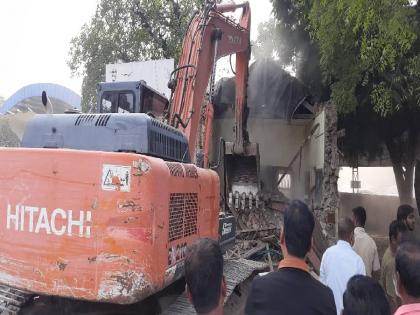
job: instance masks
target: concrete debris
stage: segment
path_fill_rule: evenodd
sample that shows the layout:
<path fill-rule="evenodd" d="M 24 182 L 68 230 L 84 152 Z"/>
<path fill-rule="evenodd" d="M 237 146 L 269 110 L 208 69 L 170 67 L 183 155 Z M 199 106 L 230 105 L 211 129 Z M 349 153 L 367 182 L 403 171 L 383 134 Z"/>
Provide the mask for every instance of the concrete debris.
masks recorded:
<path fill-rule="evenodd" d="M 316 217 L 319 219 L 324 237 L 325 235 L 331 244 L 336 236 L 336 217 L 339 207 L 339 194 L 337 184 L 339 173 L 339 156 L 337 144 L 337 114 L 335 106 L 330 103 L 324 104 L 325 112 L 325 140 L 323 180 L 322 190 L 323 189 L 321 205 L 320 208 L 314 210 Z"/>
<path fill-rule="evenodd" d="M 279 196 L 271 194 L 267 194 L 267 196 L 263 197 L 260 203 L 260 207 L 246 207 L 237 209 L 233 211 L 235 209 L 230 209 L 234 214 L 237 219 L 239 227 L 243 230 L 254 230 L 275 229 L 279 229 L 282 223 L 282 213 L 288 201 L 283 195 Z"/>
<path fill-rule="evenodd" d="M 242 227 L 242 230 L 247 230 L 260 231 L 269 229 L 274 230 L 280 228 L 282 220 L 282 213 L 278 211 L 267 208 L 262 209 L 248 209 L 242 210 L 237 212 L 238 218 L 237 218 L 240 227 Z"/>
<path fill-rule="evenodd" d="M 1 119 L 0 120 L 0 147 L 19 147 L 20 145 L 20 141 L 18 137 L 12 130 L 7 120 Z"/>

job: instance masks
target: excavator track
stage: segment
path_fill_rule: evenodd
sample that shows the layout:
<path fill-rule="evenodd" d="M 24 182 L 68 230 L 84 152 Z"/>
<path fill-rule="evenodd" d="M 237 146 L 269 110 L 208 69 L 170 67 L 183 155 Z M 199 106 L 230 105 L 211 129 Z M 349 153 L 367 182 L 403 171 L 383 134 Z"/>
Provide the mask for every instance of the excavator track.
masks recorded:
<path fill-rule="evenodd" d="M 243 259 L 232 260 L 225 260 L 224 265 L 224 274 L 227 286 L 227 295 L 225 299 L 225 307 L 228 305 L 238 287 L 240 285 L 248 280 L 250 281 L 256 273 L 267 270 L 268 266 L 264 263 Z M 168 307 L 161 315 L 195 315 L 196 313 L 193 307 L 187 298 L 185 294 L 183 294 L 177 298 L 175 302 Z"/>
<path fill-rule="evenodd" d="M 126 305 L 111 305 L 104 303 L 91 303 L 62 298 L 41 297 L 34 299 L 35 294 L 3 285 L 0 285 L 0 315 L 40 314 L 44 315 L 67 314 L 111 315 L 120 314 L 136 314 L 147 315 L 151 314 L 172 315 L 195 315 L 196 313 L 193 307 L 184 294 L 178 295 L 182 292 L 183 288 L 177 288 L 172 293 L 166 292 L 160 297 L 168 297 L 168 294 L 176 294 L 174 302 L 170 302 L 166 307 L 159 303 L 159 297 L 154 300 L 147 299 L 139 303 L 128 306 Z M 267 271 L 268 267 L 265 263 L 248 260 L 240 258 L 241 259 L 226 259 L 224 263 L 224 274 L 227 286 L 227 295 L 225 299 L 225 314 L 230 315 L 242 314 L 241 307 L 244 307 L 248 291 L 253 278 L 258 272 Z"/>
<path fill-rule="evenodd" d="M 3 285 L 0 285 L 0 315 L 13 315 L 18 314 L 22 306 L 28 302 L 33 296 L 33 294 L 28 292 Z"/>

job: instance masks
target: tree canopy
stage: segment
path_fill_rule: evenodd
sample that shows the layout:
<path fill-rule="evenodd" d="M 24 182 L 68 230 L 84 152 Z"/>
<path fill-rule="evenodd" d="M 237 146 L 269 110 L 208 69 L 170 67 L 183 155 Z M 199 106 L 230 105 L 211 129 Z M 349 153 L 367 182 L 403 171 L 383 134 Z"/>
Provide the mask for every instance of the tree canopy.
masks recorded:
<path fill-rule="evenodd" d="M 273 4 L 275 17 L 266 22 L 259 25 L 257 38 L 253 45 L 253 52 L 256 59 L 274 56 L 278 58 L 285 68 L 291 68 L 295 74 L 310 90 L 316 101 L 325 101 L 329 99 L 329 94 L 328 87 L 323 84 L 322 73 L 320 68 L 318 47 L 311 39 L 308 29 L 308 22 L 305 17 L 310 7 L 303 7 L 300 2 L 292 0 L 272 0 Z"/>
<path fill-rule="evenodd" d="M 307 68 L 311 70 L 319 64 L 324 86 L 330 88 L 332 99 L 341 113 L 352 112 L 362 102 L 369 102 L 377 112 L 384 116 L 391 114 L 405 105 L 416 106 L 420 105 L 420 67 L 419 14 L 418 5 L 406 0 L 354 0 L 350 1 L 340 0 L 272 0 L 277 21 L 275 27 L 280 47 L 274 47 L 283 55 L 285 64 L 294 59 L 298 64 L 297 76 L 309 85 L 303 74 Z M 319 75 L 313 71 L 309 71 L 309 76 L 318 77 Z"/>
<path fill-rule="evenodd" d="M 420 106 L 420 63 L 418 35 L 418 24 L 415 7 L 411 6 L 409 0 L 354 0 L 350 1 L 338 0 L 329 1 L 315 0 L 308 13 L 309 29 L 320 50 L 320 61 L 326 81 L 331 87 L 332 99 L 341 112 L 352 112 L 362 102 L 370 102 L 378 113 L 385 116 L 397 111 L 403 106 Z M 358 88 L 364 89 L 366 93 L 358 92 Z"/>
<path fill-rule="evenodd" d="M 276 16 L 283 29 L 283 33 L 289 34 L 283 40 L 294 37 L 304 40 L 315 58 L 305 61 L 319 65 L 319 70 L 322 77 L 323 95 L 333 101 L 340 115 L 340 126 L 346 128 L 346 137 L 341 141 L 342 147 L 348 157 L 363 155 L 373 158 L 380 154 L 383 147 L 387 148 L 392 162 L 401 200 L 411 199 L 414 166 L 415 158 L 418 152 L 419 129 L 418 125 L 420 98 L 420 49 L 419 10 L 418 3 L 406 0 L 273 0 Z M 291 41 L 290 50 L 298 56 L 301 45 Z M 314 79 L 319 77 L 317 72 L 309 71 L 309 75 Z M 303 82 L 308 82 L 303 75 Z"/>
<path fill-rule="evenodd" d="M 177 58 L 180 52 L 183 36 L 194 11 L 203 5 L 204 0 L 101 0 L 91 21 L 83 26 L 79 35 L 75 36 L 71 41 L 68 64 L 73 75 L 83 76 L 82 91 L 82 109 L 88 112 L 96 102 L 96 84 L 105 80 L 105 65 L 109 63 L 138 61 L 165 58 Z"/>

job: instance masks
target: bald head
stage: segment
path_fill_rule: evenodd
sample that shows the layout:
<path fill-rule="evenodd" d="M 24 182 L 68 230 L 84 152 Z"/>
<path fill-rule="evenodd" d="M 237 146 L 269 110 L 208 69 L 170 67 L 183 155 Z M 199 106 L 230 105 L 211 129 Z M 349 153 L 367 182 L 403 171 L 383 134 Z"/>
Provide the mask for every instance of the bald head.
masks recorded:
<path fill-rule="evenodd" d="M 350 242 L 351 239 L 353 235 L 355 226 L 352 220 L 348 217 L 345 217 L 338 220 L 338 239 Z"/>

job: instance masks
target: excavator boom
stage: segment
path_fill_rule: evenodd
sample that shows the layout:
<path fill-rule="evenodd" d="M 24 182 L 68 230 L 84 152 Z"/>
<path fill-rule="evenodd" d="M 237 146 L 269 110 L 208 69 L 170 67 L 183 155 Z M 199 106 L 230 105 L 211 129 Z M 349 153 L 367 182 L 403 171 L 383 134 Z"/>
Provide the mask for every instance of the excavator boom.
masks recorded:
<path fill-rule="evenodd" d="M 212 100 L 216 61 L 223 56 L 236 54 L 236 64 L 235 69 L 236 79 L 234 112 L 235 120 L 233 142 L 226 143 L 224 147 L 219 149 L 225 152 L 222 169 L 219 173 L 227 184 L 224 188 L 224 198 L 225 204 L 238 219 L 238 210 L 258 207 L 258 202 L 260 190 L 259 167 L 259 153 L 258 144 L 250 143 L 246 127 L 248 112 L 247 99 L 248 66 L 250 54 L 250 28 L 251 16 L 248 2 L 241 4 L 216 5 L 210 1 L 204 10 L 194 16 L 185 38 L 179 66 L 175 71 L 176 75 L 172 85 L 174 89 L 170 110 L 170 123 L 175 127 L 183 131 L 189 139 L 189 148 L 192 160 L 198 165 L 209 167 L 209 154 L 212 135 L 212 126 L 214 110 Z M 232 12 L 240 8 L 242 12 L 238 24 L 226 17 L 223 13 Z M 204 141 L 196 139 L 204 133 Z M 209 95 L 207 101 L 203 101 L 207 91 Z M 200 154 L 204 155 L 202 163 Z M 203 125 L 203 132 L 199 127 Z"/>
<path fill-rule="evenodd" d="M 192 20 L 184 40 L 183 47 L 179 63 L 179 67 L 175 70 L 176 74 L 173 97 L 171 101 L 170 114 L 170 124 L 184 132 L 189 140 L 189 148 L 192 160 L 196 161 L 197 143 L 202 108 L 210 78 L 210 102 L 214 80 L 216 62 L 219 58 L 236 53 L 236 97 L 235 108 L 237 119 L 236 133 L 237 147 L 243 146 L 242 128 L 244 107 L 246 106 L 246 89 L 248 74 L 248 64 L 250 49 L 250 10 L 248 2 L 238 5 L 221 5 L 217 6 L 213 3 L 209 2 L 204 10 L 196 14 Z M 243 9 L 239 24 L 226 17 L 222 12 L 230 12 L 238 9 Z M 211 120 L 211 115 L 205 115 L 204 119 Z M 208 132 L 206 138 L 210 137 L 212 133 Z M 211 101 L 207 106 L 212 107 Z M 211 126 L 211 121 L 206 124 Z M 207 153 L 208 148 L 204 148 Z M 209 140 L 204 142 L 208 144 Z"/>

